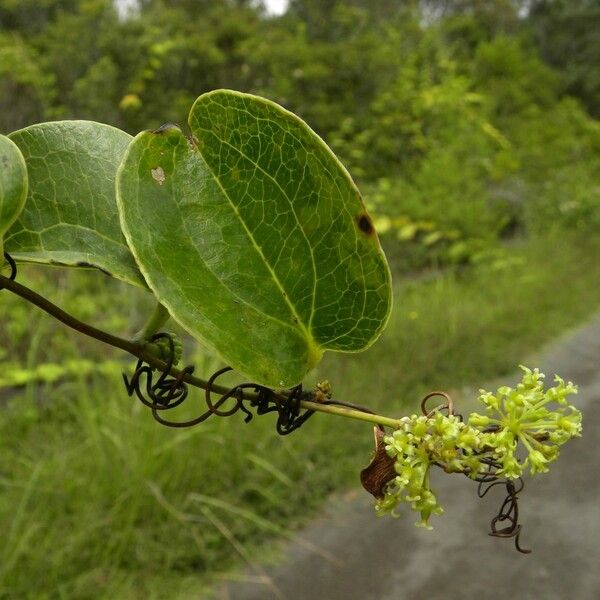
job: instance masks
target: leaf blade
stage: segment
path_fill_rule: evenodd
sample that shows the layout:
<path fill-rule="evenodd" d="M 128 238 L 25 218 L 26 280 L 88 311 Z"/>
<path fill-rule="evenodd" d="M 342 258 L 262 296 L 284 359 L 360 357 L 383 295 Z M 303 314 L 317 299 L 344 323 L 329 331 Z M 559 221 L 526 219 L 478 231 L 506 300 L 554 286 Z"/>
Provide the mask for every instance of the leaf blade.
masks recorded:
<path fill-rule="evenodd" d="M 26 166 L 24 158 L 19 149 L 8 137 L 0 135 L 0 267 L 3 263 L 3 239 L 4 235 L 16 220 L 23 209 L 26 200 L 28 183 Z"/>
<path fill-rule="evenodd" d="M 319 224 L 320 198 L 299 196 L 276 180 L 277 171 L 285 161 L 269 159 L 259 170 L 241 163 L 237 172 L 228 164 L 213 137 L 200 123 L 211 121 L 232 137 L 245 133 L 247 142 L 256 132 L 214 114 L 198 115 L 199 102 L 216 93 L 199 97 L 191 112 L 190 123 L 194 137 L 190 141 L 175 127 L 139 134 L 128 148 L 117 178 L 117 196 L 123 231 L 152 291 L 182 326 L 217 351 L 228 364 L 262 384 L 285 388 L 296 384 L 320 359 L 325 350 L 358 351 L 373 342 L 385 324 L 391 305 L 390 272 L 369 219 L 368 237 L 359 232 L 357 216 L 368 218 L 358 192 L 345 170 L 321 140 L 302 121 L 276 105 L 259 98 L 225 91 L 219 94 L 260 111 L 267 110 L 267 128 L 290 123 L 320 154 L 310 165 L 305 150 L 292 163 L 291 174 L 309 179 L 303 189 L 309 192 L 315 187 L 314 170 L 322 175 L 321 199 L 325 184 L 328 188 L 326 219 Z M 328 305 L 340 305 L 335 299 L 337 292 L 349 294 L 342 304 L 346 314 L 342 329 L 335 326 Z M 374 313 L 365 317 L 366 299 L 374 292 L 378 297 Z M 327 253 L 314 244 L 315 237 L 326 238 Z M 255 152 L 256 163 L 265 159 L 256 145 L 247 152 Z M 244 196 L 237 183 L 251 191 Z M 344 243 L 342 234 L 347 234 L 350 243 Z M 234 142 L 244 145 L 241 137 Z"/>
<path fill-rule="evenodd" d="M 39 124 L 11 133 L 9 137 L 20 149 L 28 166 L 29 180 L 28 199 L 19 219 L 9 231 L 6 241 L 7 248 L 17 261 L 75 267 L 95 268 L 130 283 L 144 288 L 145 283 L 121 232 L 114 188 L 116 173 L 122 157 L 132 138 L 126 133 L 107 125 L 88 121 L 58 121 Z"/>
<path fill-rule="evenodd" d="M 246 157 L 249 169 L 257 169 L 253 179 L 274 181 L 271 196 L 279 189 L 280 197 L 271 212 L 285 214 L 289 204 L 287 223 L 278 223 L 281 229 L 291 226 L 297 229 L 297 245 L 310 254 L 311 268 L 293 269 L 293 259 L 280 265 L 278 271 L 284 290 L 293 289 L 296 297 L 311 289 L 311 272 L 313 279 L 311 303 L 307 302 L 296 311 L 308 322 L 317 343 L 339 351 L 359 351 L 374 341 L 385 325 L 391 308 L 390 274 L 377 237 L 358 190 L 347 171 L 323 141 L 297 116 L 271 101 L 247 94 L 225 90 L 217 90 L 203 95 L 195 103 L 190 115 L 190 126 L 194 135 L 200 130 L 222 140 L 219 149 L 206 143 L 202 154 L 213 170 L 223 169 L 222 157 L 237 145 L 250 148 L 248 137 L 258 139 L 261 147 L 256 162 Z M 359 297 L 368 287 L 361 284 L 353 293 L 345 268 L 361 269 L 361 278 L 367 276 L 362 259 L 379 269 L 375 276 L 385 290 L 379 307 L 376 298 Z M 356 295 L 353 303 L 348 303 L 345 314 L 337 314 L 338 305 L 328 309 L 331 294 L 336 292 Z M 353 339 L 351 334 L 358 331 L 367 309 L 381 322 L 375 331 L 368 327 Z M 286 155 L 287 170 L 280 167 L 278 154 L 286 152 L 286 144 L 289 148 Z M 262 239 L 272 240 L 272 232 L 264 227 L 257 232 Z M 270 257 L 274 263 L 281 249 L 277 247 Z M 245 154 L 238 150 L 235 163 Z M 295 283 L 306 279 L 300 290 Z M 287 172 L 303 176 L 296 180 Z M 269 121 L 266 130 L 259 123 Z M 236 167 L 229 162 L 233 173 Z M 290 147 L 299 143 L 299 148 Z"/>

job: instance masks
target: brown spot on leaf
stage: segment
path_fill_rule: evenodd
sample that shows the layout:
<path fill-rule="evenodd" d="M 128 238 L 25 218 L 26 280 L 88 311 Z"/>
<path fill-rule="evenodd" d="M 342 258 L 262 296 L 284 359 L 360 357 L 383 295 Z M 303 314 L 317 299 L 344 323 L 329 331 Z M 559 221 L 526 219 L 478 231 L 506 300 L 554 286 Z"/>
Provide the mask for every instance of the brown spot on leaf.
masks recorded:
<path fill-rule="evenodd" d="M 356 219 L 357 225 L 360 231 L 364 234 L 368 236 L 374 234 L 374 229 L 373 225 L 369 216 L 365 214 L 360 214 Z"/>
<path fill-rule="evenodd" d="M 384 432 L 375 426 L 374 430 L 375 440 L 375 453 L 373 458 L 368 466 L 362 470 L 360 476 L 361 482 L 365 490 L 372 494 L 376 499 L 384 498 L 386 485 L 397 475 L 394 466 L 394 461 L 387 453 L 385 449 Z"/>
<path fill-rule="evenodd" d="M 198 149 L 198 140 L 192 135 L 188 136 L 187 135 L 188 148 L 189 146 L 190 150 L 195 151 Z"/>

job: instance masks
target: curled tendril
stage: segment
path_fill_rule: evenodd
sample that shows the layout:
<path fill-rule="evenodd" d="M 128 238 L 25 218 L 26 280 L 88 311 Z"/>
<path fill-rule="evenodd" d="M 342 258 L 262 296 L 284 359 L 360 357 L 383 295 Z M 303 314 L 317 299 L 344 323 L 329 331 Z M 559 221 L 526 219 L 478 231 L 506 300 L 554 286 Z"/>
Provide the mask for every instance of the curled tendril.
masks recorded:
<path fill-rule="evenodd" d="M 155 420 L 165 426 L 176 428 L 185 428 L 198 425 L 212 416 L 229 417 L 240 411 L 245 414 L 245 423 L 251 422 L 253 415 L 249 408 L 255 408 L 258 415 L 277 412 L 276 430 L 281 435 L 287 435 L 296 430 L 310 418 L 314 412 L 309 410 L 302 411 L 300 402 L 307 397 L 300 385 L 283 394 L 264 386 L 254 383 L 241 383 L 222 393 L 215 399 L 215 389 L 217 380 L 226 373 L 233 370 L 228 366 L 215 372 L 209 379 L 206 386 L 204 398 L 207 408 L 201 415 L 186 421 L 174 421 L 163 417 L 164 412 L 180 406 L 188 397 L 188 387 L 184 379 L 186 375 L 194 373 L 194 366 L 185 367 L 176 377 L 171 376 L 170 372 L 174 365 L 175 348 L 172 336 L 167 333 L 158 333 L 151 337 L 150 342 L 167 339 L 169 350 L 165 366 L 155 383 L 154 380 L 157 370 L 140 359 L 137 363 L 135 371 L 131 379 L 123 375 L 124 380 L 129 397 L 135 395 L 145 406 L 149 407 Z M 243 393 L 247 390 L 254 392 L 254 397 L 248 400 Z M 234 402 L 229 406 L 229 400 Z"/>
<path fill-rule="evenodd" d="M 142 359 L 138 360 L 134 374 L 130 380 L 124 373 L 123 377 L 129 397 L 135 395 L 144 405 L 150 408 L 155 419 L 175 427 L 180 425 L 166 421 L 159 415 L 160 411 L 170 410 L 182 404 L 188 396 L 189 389 L 183 379 L 185 375 L 193 373 L 195 367 L 189 366 L 184 369 L 175 377 L 169 375 L 174 363 L 175 350 L 173 338 L 167 333 L 157 333 L 150 338 L 151 343 L 165 338 L 168 342 L 169 350 L 165 369 L 154 383 L 154 368 L 144 363 Z M 145 385 L 142 384 L 145 378 Z"/>
<path fill-rule="evenodd" d="M 522 530 L 522 526 L 519 522 L 518 494 L 524 489 L 524 482 L 521 477 L 515 480 L 498 478 L 495 472 L 502 466 L 492 459 L 481 459 L 488 467 L 488 472 L 484 474 L 477 479 L 478 483 L 477 493 L 479 498 L 483 498 L 493 488 L 500 486 L 504 486 L 507 494 L 500 507 L 496 515 L 492 519 L 490 523 L 490 530 L 489 535 L 493 537 L 506 538 L 514 538 L 515 542 L 515 548 L 520 552 L 527 555 L 533 551 L 522 548 L 520 544 L 520 535 Z M 500 528 L 499 524 L 508 523 L 505 527 Z"/>
<path fill-rule="evenodd" d="M 497 472 L 503 466 L 499 462 L 490 457 L 481 457 L 481 463 L 487 466 L 487 471 L 475 479 L 478 483 L 477 494 L 479 498 L 485 497 L 491 489 L 500 486 L 504 486 L 507 494 L 496 515 L 490 520 L 490 536 L 502 538 L 515 538 L 515 549 L 524 554 L 530 554 L 532 550 L 522 548 L 520 544 L 520 535 L 523 527 L 519 522 L 518 494 L 524 489 L 524 482 L 522 478 L 514 480 L 498 477 Z M 499 529 L 498 524 L 507 523 L 505 527 Z M 494 427 L 489 427 L 485 430 L 495 431 Z"/>
<path fill-rule="evenodd" d="M 3 255 L 6 262 L 9 266 L 11 270 L 10 274 L 8 275 L 8 279 L 15 281 L 17 274 L 17 267 L 16 263 L 12 257 L 6 252 L 4 252 Z M 0 290 L 4 289 L 0 284 Z M 2 266 L 0 263 L 0 267 Z"/>
<path fill-rule="evenodd" d="M 437 412 L 447 411 L 447 415 L 450 416 L 454 414 L 452 398 L 446 392 L 440 391 L 433 391 L 429 393 L 422 399 L 420 407 L 423 415 L 428 418 L 432 417 Z M 427 404 L 430 399 L 435 397 L 442 397 L 446 401 L 430 410 L 427 409 Z"/>

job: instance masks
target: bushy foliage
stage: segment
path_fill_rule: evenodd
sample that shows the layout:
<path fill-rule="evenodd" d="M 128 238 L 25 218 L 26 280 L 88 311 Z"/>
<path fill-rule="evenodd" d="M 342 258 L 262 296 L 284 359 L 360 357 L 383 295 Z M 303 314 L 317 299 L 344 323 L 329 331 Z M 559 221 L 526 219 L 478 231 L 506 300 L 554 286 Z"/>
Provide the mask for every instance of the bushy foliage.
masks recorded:
<path fill-rule="evenodd" d="M 532 3 L 468 0 L 436 2 L 404 2 L 349 0 L 293 0 L 286 15 L 271 18 L 260 3 L 237 0 L 186 1 L 142 0 L 126 13 L 110 0 L 6 1 L 0 10 L 0 130 L 9 131 L 36 121 L 61 118 L 86 118 L 110 123 L 132 132 L 170 122 L 183 123 L 190 103 L 199 93 L 222 86 L 269 96 L 303 117 L 335 149 L 363 189 L 368 203 L 375 211 L 390 254 L 402 256 L 406 268 L 480 261 L 500 239 L 557 226 L 584 228 L 599 223 L 600 129 L 578 101 L 564 93 L 576 94 L 592 112 L 597 64 L 591 26 L 598 14 L 591 4 L 539 1 Z M 575 34 L 581 36 L 576 52 L 571 50 Z M 562 57 L 553 44 L 565 49 Z"/>

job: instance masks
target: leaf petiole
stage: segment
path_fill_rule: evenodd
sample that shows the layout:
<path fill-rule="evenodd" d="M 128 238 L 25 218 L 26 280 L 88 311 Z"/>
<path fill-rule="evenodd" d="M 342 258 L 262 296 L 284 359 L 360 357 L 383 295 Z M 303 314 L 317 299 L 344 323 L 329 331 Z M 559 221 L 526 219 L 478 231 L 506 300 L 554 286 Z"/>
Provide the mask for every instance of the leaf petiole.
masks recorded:
<path fill-rule="evenodd" d="M 142 328 L 134 337 L 134 341 L 143 341 L 147 340 L 157 333 L 169 319 L 170 315 L 168 311 L 161 303 L 157 303 L 156 307 Z"/>

